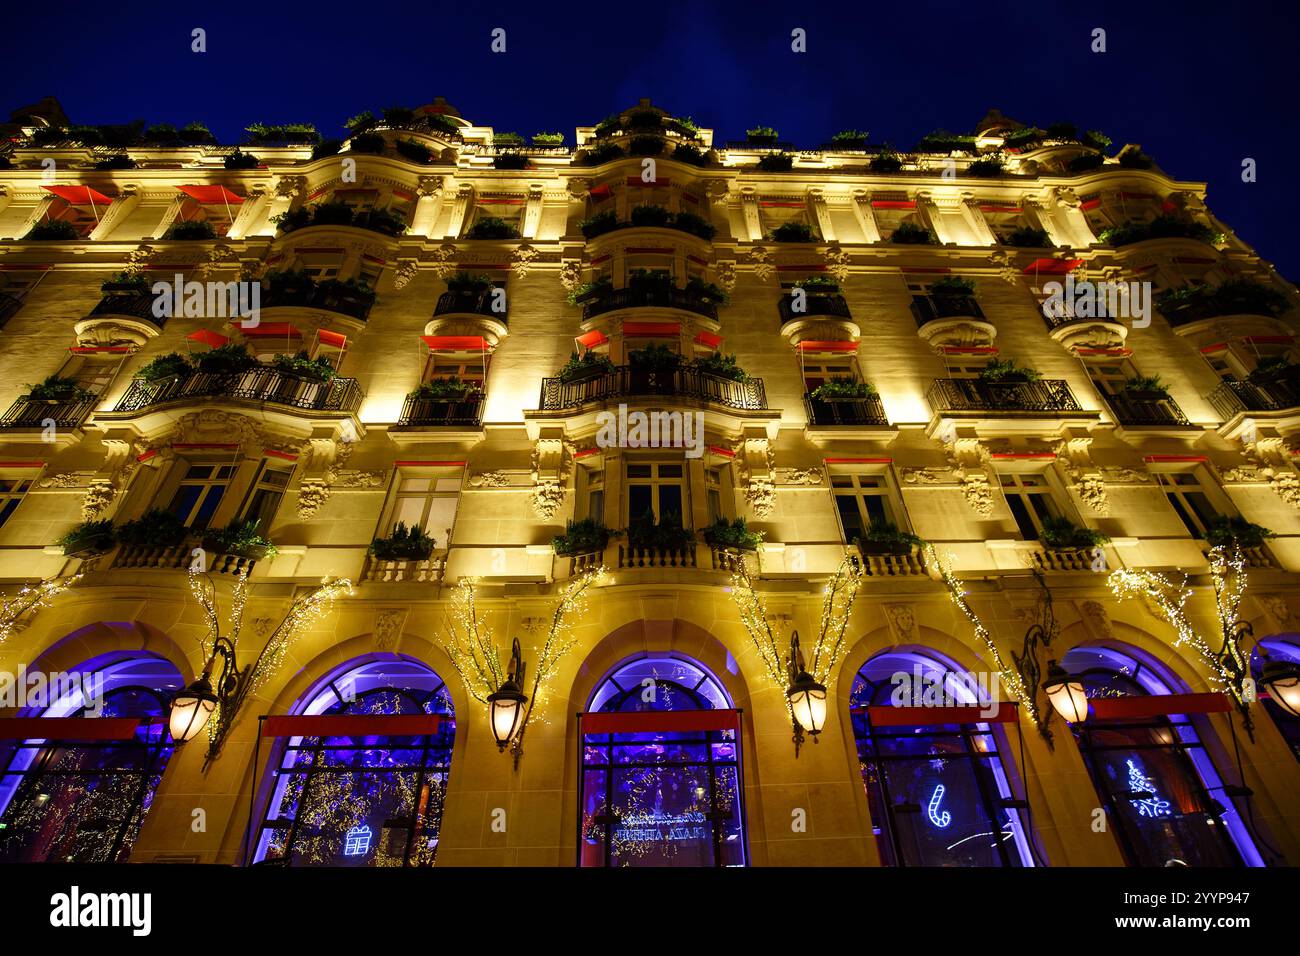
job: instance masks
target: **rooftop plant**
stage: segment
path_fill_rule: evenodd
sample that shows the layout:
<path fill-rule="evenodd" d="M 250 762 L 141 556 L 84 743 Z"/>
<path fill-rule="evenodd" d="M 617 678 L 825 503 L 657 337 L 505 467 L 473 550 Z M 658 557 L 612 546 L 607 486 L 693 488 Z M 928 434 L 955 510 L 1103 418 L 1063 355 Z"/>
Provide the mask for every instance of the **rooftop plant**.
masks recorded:
<path fill-rule="evenodd" d="M 902 167 L 902 158 L 895 152 L 887 149 L 872 157 L 868 164 L 869 169 L 874 172 L 883 173 L 892 173 L 899 172 Z"/>
<path fill-rule="evenodd" d="M 255 169 L 259 167 L 260 161 L 256 156 L 236 149 L 225 157 L 224 164 L 225 168 L 229 170 L 238 170 Z"/>
<path fill-rule="evenodd" d="M 543 132 L 534 134 L 531 141 L 534 146 L 545 147 L 550 147 L 563 146 L 565 138 L 563 132 Z"/>
<path fill-rule="evenodd" d="M 466 239 L 494 239 L 498 240 L 519 238 L 518 229 L 511 223 L 497 217 L 484 217 L 476 222 L 466 233 Z"/>
<path fill-rule="evenodd" d="M 799 242 L 808 243 L 817 241 L 812 229 L 808 224 L 792 221 L 777 226 L 770 234 L 770 240 L 781 242 Z"/>
<path fill-rule="evenodd" d="M 890 242 L 898 244 L 937 244 L 937 238 L 931 230 L 915 223 L 907 222 L 902 222 L 894 230 L 890 237 Z"/>
<path fill-rule="evenodd" d="M 770 153 L 760 158 L 757 165 L 760 170 L 767 172 L 787 172 L 793 169 L 794 156 L 787 153 Z"/>

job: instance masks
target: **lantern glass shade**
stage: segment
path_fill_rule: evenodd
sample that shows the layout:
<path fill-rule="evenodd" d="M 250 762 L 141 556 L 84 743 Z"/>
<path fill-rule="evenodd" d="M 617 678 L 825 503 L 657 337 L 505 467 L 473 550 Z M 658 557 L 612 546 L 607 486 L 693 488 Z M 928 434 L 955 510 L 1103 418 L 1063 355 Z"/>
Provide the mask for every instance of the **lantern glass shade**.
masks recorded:
<path fill-rule="evenodd" d="M 801 727 L 811 735 L 815 736 L 820 733 L 824 726 L 827 712 L 827 692 L 825 686 L 819 684 L 805 673 L 787 690 L 787 696 L 795 719 Z"/>
<path fill-rule="evenodd" d="M 169 728 L 172 739 L 178 742 L 186 742 L 197 736 L 208 723 L 217 706 L 218 701 L 206 678 L 201 678 L 189 687 L 175 696 L 172 700 L 169 719 Z"/>
<path fill-rule="evenodd" d="M 1048 680 L 1043 685 L 1044 692 L 1057 713 L 1070 724 L 1081 723 L 1087 719 L 1088 701 L 1083 683 L 1052 662 Z"/>
<path fill-rule="evenodd" d="M 1292 716 L 1300 717 L 1300 666 L 1288 662 L 1276 661 L 1269 661 L 1265 666 L 1260 682 L 1267 691 L 1271 699 Z"/>
<path fill-rule="evenodd" d="M 523 711 L 523 705 L 527 699 L 511 682 L 507 681 L 502 688 L 488 697 L 490 712 L 490 720 L 493 734 L 499 749 L 504 749 L 514 738 L 518 730 Z"/>

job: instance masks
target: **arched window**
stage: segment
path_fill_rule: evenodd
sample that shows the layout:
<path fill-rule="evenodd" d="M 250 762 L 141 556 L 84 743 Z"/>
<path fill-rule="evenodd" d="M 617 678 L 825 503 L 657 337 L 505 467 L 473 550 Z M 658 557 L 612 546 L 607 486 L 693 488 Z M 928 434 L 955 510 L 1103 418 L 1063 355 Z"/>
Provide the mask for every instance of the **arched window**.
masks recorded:
<path fill-rule="evenodd" d="M 1073 726 L 1074 734 L 1097 791 L 1103 799 L 1122 851 L 1131 866 L 1207 866 L 1262 865 L 1262 861 L 1224 787 L 1189 715 L 1171 715 L 1098 721 L 1092 718 Z M 1089 699 L 1174 694 L 1185 690 L 1134 651 L 1084 645 L 1070 650 L 1060 662 L 1066 671 L 1082 680 Z"/>
<path fill-rule="evenodd" d="M 417 736 L 389 736 L 360 732 L 347 736 L 289 736 L 272 760 L 270 795 L 254 847 L 253 862 L 300 866 L 421 866 L 434 864 L 455 734 L 453 702 L 443 681 L 427 665 L 408 659 L 390 657 L 345 665 L 294 707 L 294 713 L 306 716 L 389 717 L 403 715 L 438 715 L 437 731 Z"/>
<path fill-rule="evenodd" d="M 160 657 L 116 654 L 93 660 L 64 675 L 48 675 L 48 706 L 29 707 L 19 716 L 49 718 L 123 718 L 139 720 L 130 737 L 123 739 L 79 739 L 62 729 L 63 739 L 0 740 L 0 862 L 54 862 L 97 863 L 126 862 L 173 749 L 166 719 L 169 697 L 183 686 L 182 676 L 173 664 Z"/>
<path fill-rule="evenodd" d="M 871 658 L 856 675 L 850 694 L 851 719 L 882 862 L 896 866 L 1034 866 L 1022 802 L 1015 800 L 999 752 L 999 735 L 986 723 L 873 726 L 868 708 L 948 701 L 955 706 L 967 706 L 989 701 L 972 680 L 929 652 L 889 651 Z"/>
<path fill-rule="evenodd" d="M 1261 697 L 1264 708 L 1276 725 L 1298 760 L 1300 760 L 1300 718 L 1291 714 L 1266 697 Z M 1259 646 L 1266 650 L 1270 658 L 1300 665 L 1300 635 L 1286 635 L 1266 638 L 1259 641 Z M 1262 677 L 1264 660 L 1257 647 L 1251 657 L 1251 672 L 1257 684 Z"/>
<path fill-rule="evenodd" d="M 579 863 L 583 866 L 741 866 L 746 864 L 745 830 L 741 788 L 739 718 L 721 684 L 696 661 L 672 655 L 645 655 L 619 665 L 598 685 L 583 716 L 582 820 Z"/>

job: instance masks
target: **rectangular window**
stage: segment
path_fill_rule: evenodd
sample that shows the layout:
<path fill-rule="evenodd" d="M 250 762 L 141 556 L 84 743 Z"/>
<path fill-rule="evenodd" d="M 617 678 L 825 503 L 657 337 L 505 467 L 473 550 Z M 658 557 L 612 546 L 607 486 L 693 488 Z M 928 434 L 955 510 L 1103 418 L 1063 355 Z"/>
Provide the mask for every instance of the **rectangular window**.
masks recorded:
<path fill-rule="evenodd" d="M 208 528 L 236 470 L 236 465 L 205 464 L 189 464 L 167 510 L 181 519 L 186 526 L 197 532 Z"/>
<path fill-rule="evenodd" d="M 878 527 L 888 524 L 901 528 L 898 518 L 902 509 L 895 501 L 886 476 L 882 474 L 833 474 L 831 478 L 831 485 L 839 518 L 846 543 L 852 543 L 873 526 Z"/>
<path fill-rule="evenodd" d="M 4 524 L 19 505 L 34 482 L 30 479 L 0 478 L 0 527 Z"/>
<path fill-rule="evenodd" d="M 1196 472 L 1177 472 L 1173 473 L 1158 473 L 1157 478 L 1169 502 L 1193 538 L 1202 539 L 1208 527 L 1219 514 Z"/>
<path fill-rule="evenodd" d="M 392 513 L 385 533 L 389 533 L 400 522 L 411 528 L 420 528 L 434 540 L 436 549 L 448 547 L 455 520 L 461 487 L 461 473 L 450 474 L 445 471 L 441 474 L 403 474 L 399 476 Z"/>
<path fill-rule="evenodd" d="M 1010 511 L 1022 539 L 1027 541 L 1038 540 L 1041 536 L 1044 522 L 1051 518 L 1062 516 L 1062 512 L 1054 497 L 1046 476 L 1031 474 L 1005 474 L 1000 476 L 1002 489 Z"/>
<path fill-rule="evenodd" d="M 241 518 L 246 521 L 257 520 L 260 532 L 264 535 L 268 532 L 285 494 L 292 472 L 292 467 L 264 462 L 259 475 L 246 501 Z"/>
<path fill-rule="evenodd" d="M 657 521 L 686 526 L 684 519 L 687 513 L 684 471 L 682 464 L 656 463 L 629 463 L 626 467 L 628 508 L 625 516 L 629 523 L 650 515 Z"/>

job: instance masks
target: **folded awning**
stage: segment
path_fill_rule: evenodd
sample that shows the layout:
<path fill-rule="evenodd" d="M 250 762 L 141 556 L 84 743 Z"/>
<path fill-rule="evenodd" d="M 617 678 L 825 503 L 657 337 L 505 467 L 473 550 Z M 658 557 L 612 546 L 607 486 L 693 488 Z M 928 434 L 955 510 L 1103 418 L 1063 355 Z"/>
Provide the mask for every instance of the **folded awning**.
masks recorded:
<path fill-rule="evenodd" d="M 485 337 L 480 336 L 444 336 L 422 335 L 421 338 L 431 351 L 485 351 L 488 347 Z"/>
<path fill-rule="evenodd" d="M 179 190 L 202 204 L 215 204 L 219 203 L 238 204 L 244 202 L 244 197 L 235 193 L 223 185 L 179 185 Z"/>
<path fill-rule="evenodd" d="M 86 185 L 43 185 L 42 188 L 72 204 L 104 206 L 112 203 L 114 199 Z"/>
<path fill-rule="evenodd" d="M 1185 694 L 1155 695 L 1112 698 L 1095 698 L 1090 701 L 1094 717 L 1099 720 L 1140 720 L 1177 714 L 1181 715 L 1228 712 L 1232 706 L 1227 696 L 1221 693 L 1189 693 Z"/>
<path fill-rule="evenodd" d="M 808 340 L 798 343 L 799 351 L 853 352 L 858 349 L 859 343 L 855 341 L 824 341 Z"/>
<path fill-rule="evenodd" d="M 707 331 L 701 331 L 695 337 L 694 342 L 709 348 L 715 349 L 720 345 L 723 340 L 723 336 Z"/>
<path fill-rule="evenodd" d="M 593 330 L 576 337 L 575 341 L 582 347 L 589 349 L 605 344 L 609 341 L 608 337 L 600 330 Z"/>
<path fill-rule="evenodd" d="M 1064 259 L 1041 258 L 1035 260 L 1023 270 L 1022 274 L 1028 275 L 1033 274 L 1066 274 L 1077 268 L 1084 261 L 1078 258 Z"/>
<path fill-rule="evenodd" d="M 323 737 L 418 736 L 437 733 L 443 719 L 442 715 L 288 715 L 284 716 L 268 716 L 262 720 L 261 737 L 285 737 L 300 736 Z"/>
<path fill-rule="evenodd" d="M 230 324 L 234 326 L 239 326 L 239 331 L 247 338 L 302 338 L 302 332 L 288 322 L 261 322 L 254 326 L 245 327 L 240 324 L 241 320 L 235 318 Z"/>
<path fill-rule="evenodd" d="M 680 330 L 679 324 L 675 322 L 623 322 L 623 333 L 625 337 L 632 336 L 669 337 L 678 335 Z"/>
<path fill-rule="evenodd" d="M 347 345 L 347 336 L 343 334 L 322 329 L 317 331 L 317 337 L 320 344 L 340 349 L 345 349 Z"/>
<path fill-rule="evenodd" d="M 187 335 L 187 339 L 214 348 L 227 344 L 230 340 L 229 338 L 213 331 L 201 329 Z"/>

